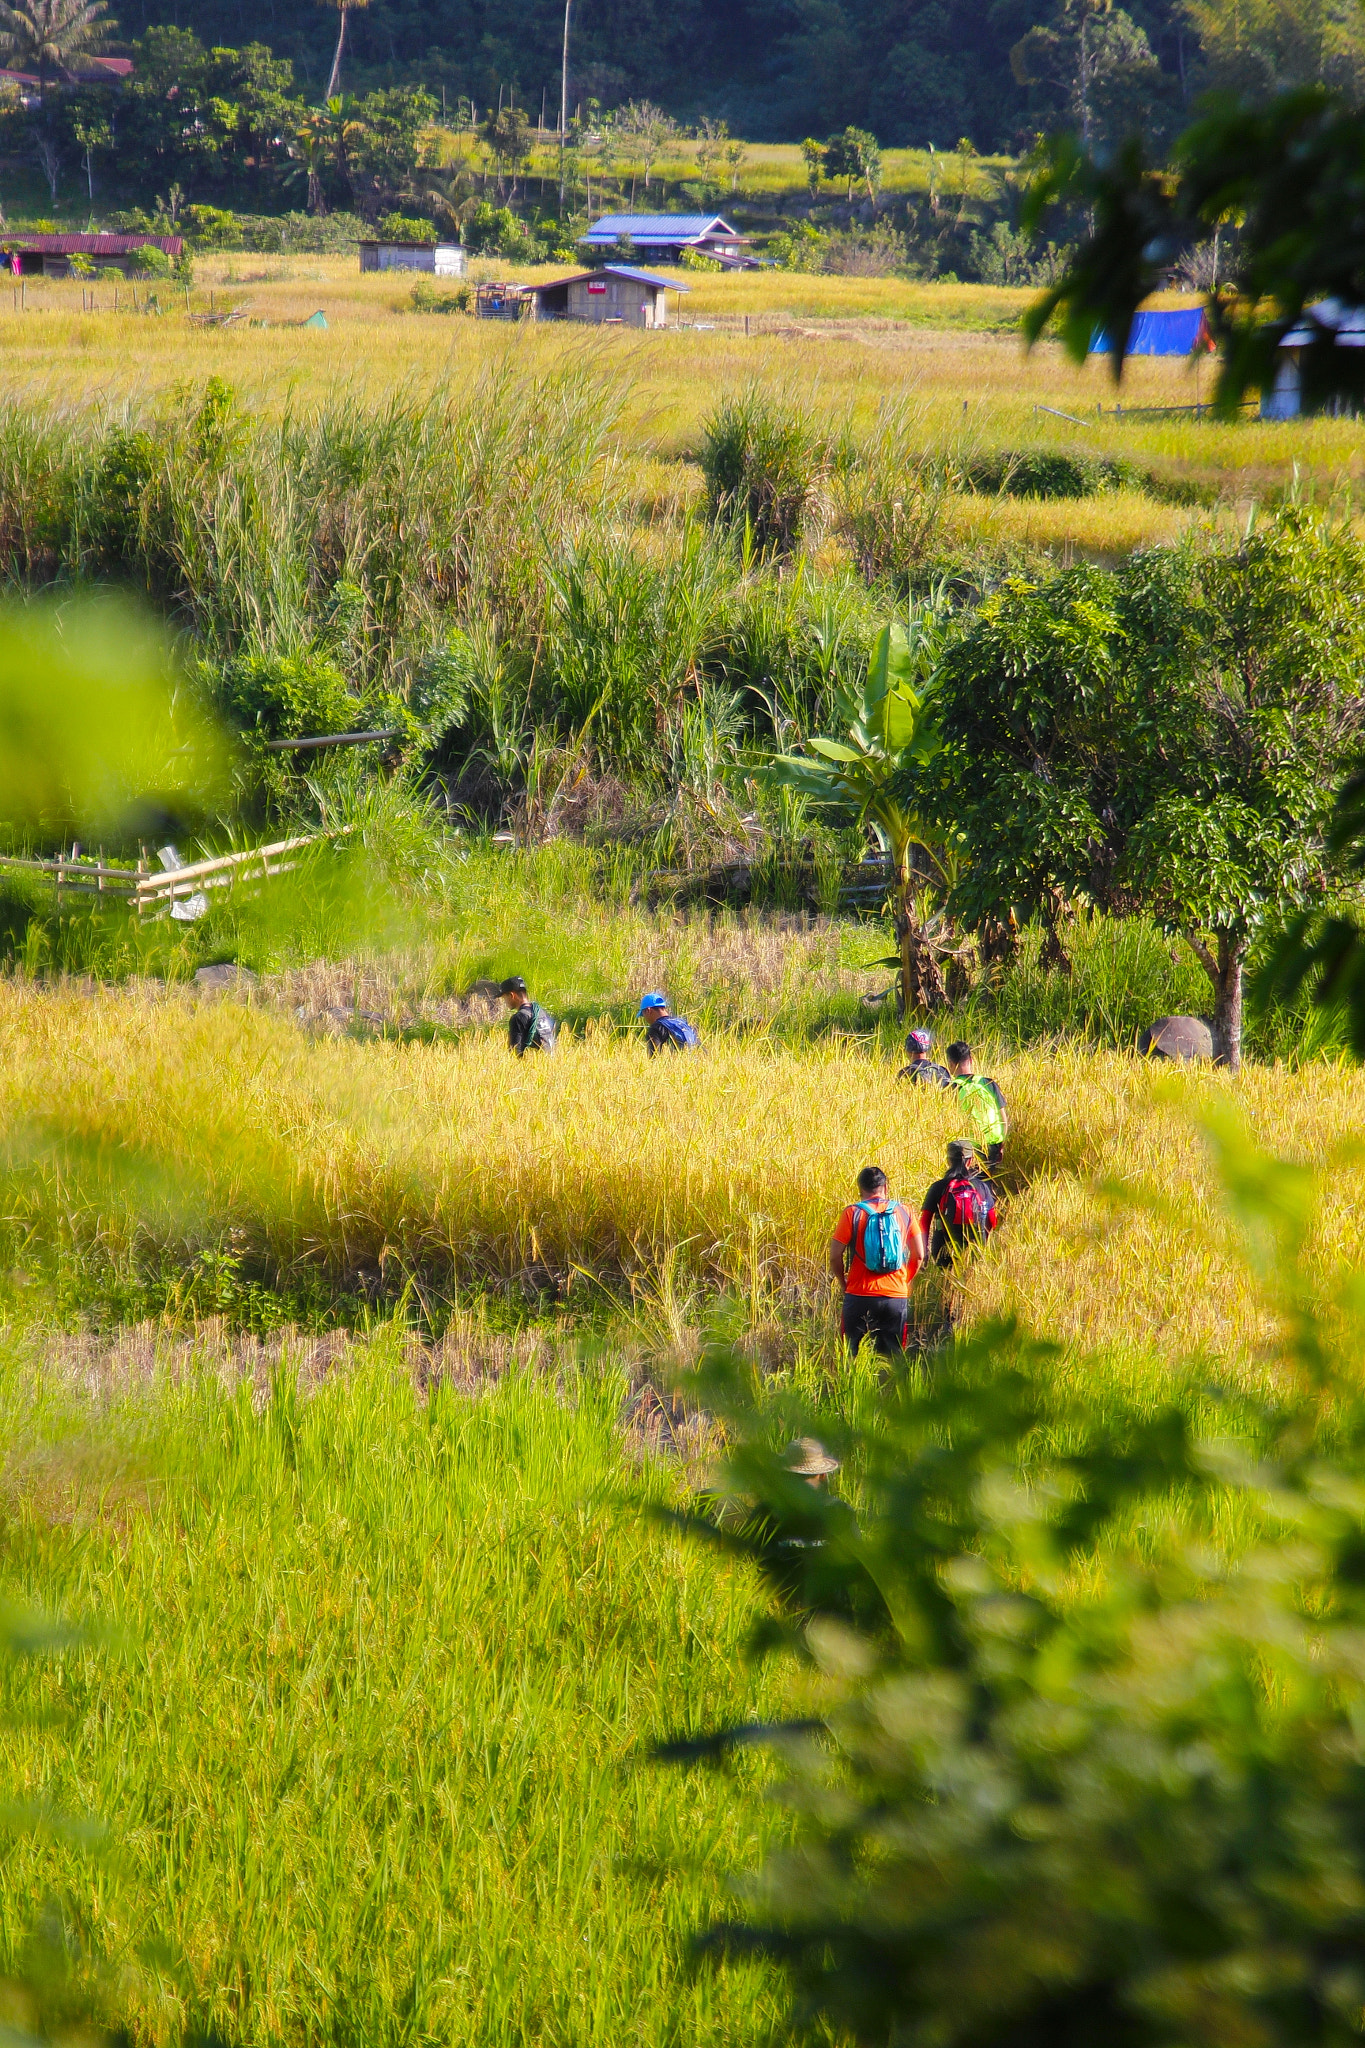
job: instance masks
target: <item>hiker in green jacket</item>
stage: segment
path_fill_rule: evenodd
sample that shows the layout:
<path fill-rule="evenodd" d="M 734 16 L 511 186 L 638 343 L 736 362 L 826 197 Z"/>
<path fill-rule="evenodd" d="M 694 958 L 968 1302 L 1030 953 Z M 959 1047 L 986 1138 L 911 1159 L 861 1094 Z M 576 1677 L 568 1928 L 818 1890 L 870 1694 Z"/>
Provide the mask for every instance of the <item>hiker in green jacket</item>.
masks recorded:
<path fill-rule="evenodd" d="M 952 1083 L 966 1112 L 978 1144 L 984 1147 L 988 1168 L 997 1168 L 1003 1163 L 1004 1143 L 1008 1129 L 1008 1116 L 1002 1092 L 993 1079 L 977 1075 L 970 1046 L 964 1041 L 957 1041 L 946 1047 L 945 1058 Z"/>

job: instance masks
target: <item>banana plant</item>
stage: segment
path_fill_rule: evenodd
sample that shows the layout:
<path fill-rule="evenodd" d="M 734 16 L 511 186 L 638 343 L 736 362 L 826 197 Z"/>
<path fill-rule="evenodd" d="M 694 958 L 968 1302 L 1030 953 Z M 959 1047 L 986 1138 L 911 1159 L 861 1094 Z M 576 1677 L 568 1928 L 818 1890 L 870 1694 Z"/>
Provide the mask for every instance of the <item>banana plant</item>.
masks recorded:
<path fill-rule="evenodd" d="M 842 692 L 837 709 L 846 722 L 847 738 L 811 737 L 802 752 L 775 756 L 768 768 L 771 782 L 798 790 L 817 803 L 849 813 L 873 834 L 894 871 L 897 954 L 881 964 L 897 967 L 899 1013 L 937 1007 L 945 1000 L 942 978 L 916 910 L 914 851 L 921 848 L 940 872 L 954 851 L 944 836 L 930 827 L 903 793 L 906 767 L 926 764 L 941 746 L 934 701 L 934 681 L 942 638 L 941 612 L 928 605 L 912 611 L 907 625 L 896 622 L 883 626 L 874 643 L 860 696 Z"/>

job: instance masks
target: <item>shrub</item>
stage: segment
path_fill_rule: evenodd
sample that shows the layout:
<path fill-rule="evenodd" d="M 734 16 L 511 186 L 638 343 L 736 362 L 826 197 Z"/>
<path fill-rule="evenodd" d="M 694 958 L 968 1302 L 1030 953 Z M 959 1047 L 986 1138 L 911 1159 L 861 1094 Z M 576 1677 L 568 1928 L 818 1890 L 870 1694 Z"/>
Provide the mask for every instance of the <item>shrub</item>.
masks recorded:
<path fill-rule="evenodd" d="M 186 239 L 205 251 L 241 247 L 243 231 L 238 216 L 231 211 L 207 205 L 191 205 L 184 210 L 183 229 Z"/>
<path fill-rule="evenodd" d="M 472 303 L 472 288 L 467 284 L 460 284 L 449 290 L 439 290 L 425 279 L 419 279 L 412 288 L 411 303 L 415 312 L 442 314 L 468 313 Z"/>
<path fill-rule="evenodd" d="M 824 269 L 830 238 L 809 221 L 798 221 L 790 228 L 774 234 L 767 244 L 767 254 L 780 267 L 793 272 L 818 273 Z"/>
<path fill-rule="evenodd" d="M 986 233 L 972 232 L 969 244 L 971 266 L 980 281 L 991 285 L 1045 287 L 1056 283 L 1067 267 L 1074 252 L 1071 245 L 1040 244 L 1037 238 L 1010 227 L 1007 222 L 999 221 Z"/>
<path fill-rule="evenodd" d="M 828 273 L 847 276 L 884 277 L 894 275 L 904 270 L 909 262 L 906 238 L 885 224 L 880 224 L 867 231 L 852 230 L 832 233 L 827 238 L 823 267 Z"/>
<path fill-rule="evenodd" d="M 999 451 L 976 459 L 967 466 L 966 479 L 972 489 L 984 493 L 1036 499 L 1079 499 L 1121 488 L 1141 488 L 1146 481 L 1144 473 L 1125 460 L 1046 450 Z"/>
<path fill-rule="evenodd" d="M 169 278 L 173 275 L 174 263 L 165 251 L 154 245 L 148 244 L 139 249 L 132 259 L 130 273 L 134 277 L 156 280 Z"/>
<path fill-rule="evenodd" d="M 232 723 L 264 740 L 350 730 L 358 706 L 338 668 L 322 656 L 249 655 L 232 658 L 207 673 L 208 693 L 215 704 Z"/>
<path fill-rule="evenodd" d="M 420 217 L 406 216 L 396 211 L 383 216 L 379 223 L 379 235 L 384 241 L 405 242 L 435 245 L 439 239 L 436 227 L 430 220 Z"/>
<path fill-rule="evenodd" d="M 679 266 L 689 271 L 714 273 L 722 271 L 724 267 L 719 261 L 695 249 L 684 247 L 679 254 Z"/>
<path fill-rule="evenodd" d="M 806 422 L 795 412 L 781 409 L 755 390 L 723 401 L 705 424 L 700 458 L 711 518 L 719 524 L 748 529 L 759 553 L 788 553 L 794 548 L 826 464 Z"/>

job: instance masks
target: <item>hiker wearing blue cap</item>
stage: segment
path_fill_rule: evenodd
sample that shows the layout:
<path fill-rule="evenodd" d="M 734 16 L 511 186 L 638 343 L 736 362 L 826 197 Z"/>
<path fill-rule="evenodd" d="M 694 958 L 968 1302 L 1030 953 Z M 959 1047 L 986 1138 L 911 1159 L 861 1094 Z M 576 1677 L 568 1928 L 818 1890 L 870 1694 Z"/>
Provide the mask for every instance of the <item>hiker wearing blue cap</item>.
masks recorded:
<path fill-rule="evenodd" d="M 905 1048 L 910 1063 L 899 1071 L 897 1078 L 943 1089 L 952 1087 L 952 1079 L 947 1069 L 929 1059 L 928 1055 L 933 1045 L 933 1033 L 924 1028 L 916 1028 L 907 1033 Z"/>
<path fill-rule="evenodd" d="M 636 1015 L 646 1023 L 645 1040 L 647 1052 L 651 1057 L 663 1050 L 681 1051 L 696 1048 L 699 1042 L 695 1028 L 685 1020 L 669 1013 L 666 996 L 658 991 L 646 993 L 642 998 Z"/>

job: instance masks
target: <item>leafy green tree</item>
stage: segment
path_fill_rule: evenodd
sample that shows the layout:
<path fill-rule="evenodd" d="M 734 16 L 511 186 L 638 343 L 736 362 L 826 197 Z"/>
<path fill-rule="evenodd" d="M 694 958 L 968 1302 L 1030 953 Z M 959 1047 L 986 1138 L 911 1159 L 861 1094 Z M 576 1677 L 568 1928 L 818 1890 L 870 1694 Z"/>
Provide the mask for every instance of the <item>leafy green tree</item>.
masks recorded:
<path fill-rule="evenodd" d="M 840 134 L 830 138 L 824 149 L 824 174 L 832 180 L 846 179 L 847 197 L 851 203 L 855 182 L 865 182 L 870 200 L 874 200 L 881 178 L 881 151 L 875 136 L 869 132 L 850 126 Z"/>
<path fill-rule="evenodd" d="M 480 130 L 480 139 L 491 155 L 498 170 L 499 197 L 505 202 L 515 196 L 517 178 L 530 161 L 532 148 L 530 124 L 526 111 L 512 103 L 489 113 Z M 506 190 L 510 179 L 511 191 Z"/>
<path fill-rule="evenodd" d="M 937 704 L 947 742 L 931 769 L 901 778 L 904 795 L 963 832 L 970 860 L 952 905 L 988 941 L 1012 920 L 1040 922 L 1047 933 L 1045 960 L 1066 967 L 1059 929 L 1073 906 L 1147 915 L 1188 943 L 1210 980 L 1215 1047 L 1230 1067 L 1240 1065 L 1245 965 L 1255 939 L 1320 891 L 1330 862 L 1322 838 L 1329 795 L 1365 718 L 1359 675 L 1365 659 L 1365 553 L 1350 534 L 1293 511 L 1259 525 L 1235 550 L 1151 551 L 1115 573 L 1082 567 L 1038 584 L 1015 579 L 985 603 L 943 659 Z"/>
<path fill-rule="evenodd" d="M 825 157 L 826 145 L 808 136 L 800 145 L 805 166 L 808 189 L 812 198 L 817 197 L 822 179 L 825 173 Z"/>
<path fill-rule="evenodd" d="M 1086 149 L 1111 147 L 1136 130 L 1157 138 L 1169 137 L 1174 117 L 1178 82 L 1161 71 L 1145 30 L 1111 0 L 1065 0 L 1051 21 L 1034 24 L 1009 53 L 1014 77 L 1027 91 L 1035 118 L 1053 125 L 1059 121 L 1076 125 Z"/>
<path fill-rule="evenodd" d="M 366 211 L 383 198 L 400 196 L 410 184 L 421 157 L 423 134 L 436 117 L 437 103 L 423 88 L 399 87 L 377 90 L 366 95 L 355 105 L 356 132 L 350 154 L 351 173 L 358 209 Z"/>
<path fill-rule="evenodd" d="M 1187 12 L 1198 36 L 1204 74 L 1210 86 L 1246 98 L 1263 99 L 1276 92 L 1302 85 L 1317 85 L 1340 90 L 1358 104 L 1365 93 L 1365 15 L 1357 5 L 1340 5 L 1338 0 L 1186 0 Z"/>
<path fill-rule="evenodd" d="M 935 1008 L 944 1001 L 943 983 L 916 911 L 915 850 L 922 849 L 937 868 L 946 850 L 945 834 L 934 829 L 908 794 L 941 746 L 933 681 L 940 640 L 940 621 L 927 610 L 910 614 L 909 629 L 897 623 L 883 627 L 874 645 L 859 695 L 840 691 L 836 710 L 846 738 L 811 738 L 802 753 L 777 755 L 768 766 L 770 779 L 825 807 L 846 814 L 872 832 L 892 867 L 898 952 L 895 959 L 901 1015 Z"/>

